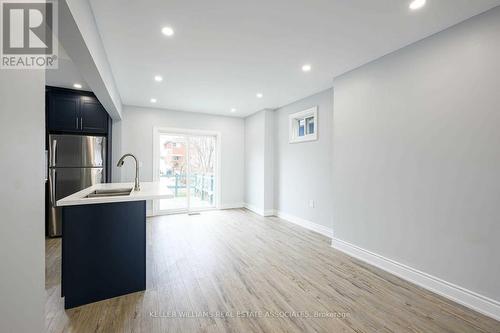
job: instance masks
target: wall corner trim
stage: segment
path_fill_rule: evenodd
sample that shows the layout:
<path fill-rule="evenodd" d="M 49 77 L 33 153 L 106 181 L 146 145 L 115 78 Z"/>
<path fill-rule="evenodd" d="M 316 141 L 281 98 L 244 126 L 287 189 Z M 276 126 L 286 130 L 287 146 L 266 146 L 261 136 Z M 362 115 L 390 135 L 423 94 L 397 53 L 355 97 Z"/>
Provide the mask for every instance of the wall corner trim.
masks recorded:
<path fill-rule="evenodd" d="M 408 266 L 364 249 L 342 240 L 336 238 L 332 238 L 332 247 L 351 256 L 388 272 L 437 294 L 492 318 L 500 321 L 500 302 L 474 292 Z"/>
<path fill-rule="evenodd" d="M 315 223 L 311 221 L 307 220 L 288 214 L 278 210 L 274 214 L 280 218 L 292 223 L 321 234 L 329 238 L 333 238 L 333 228 L 329 228 L 325 226 Z"/>

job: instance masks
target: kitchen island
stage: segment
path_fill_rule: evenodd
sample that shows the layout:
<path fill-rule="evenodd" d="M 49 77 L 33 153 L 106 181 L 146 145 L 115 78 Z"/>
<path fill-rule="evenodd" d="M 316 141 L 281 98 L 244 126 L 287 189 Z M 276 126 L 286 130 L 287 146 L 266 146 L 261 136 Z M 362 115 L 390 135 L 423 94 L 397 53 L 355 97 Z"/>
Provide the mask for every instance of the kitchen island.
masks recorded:
<path fill-rule="evenodd" d="M 57 205 L 62 207 L 62 272 L 61 291 L 66 309 L 146 289 L 146 201 L 171 198 L 173 194 L 166 186 L 156 182 L 142 182 L 140 191 L 133 191 L 134 183 L 124 183 L 97 184 L 57 201 Z"/>

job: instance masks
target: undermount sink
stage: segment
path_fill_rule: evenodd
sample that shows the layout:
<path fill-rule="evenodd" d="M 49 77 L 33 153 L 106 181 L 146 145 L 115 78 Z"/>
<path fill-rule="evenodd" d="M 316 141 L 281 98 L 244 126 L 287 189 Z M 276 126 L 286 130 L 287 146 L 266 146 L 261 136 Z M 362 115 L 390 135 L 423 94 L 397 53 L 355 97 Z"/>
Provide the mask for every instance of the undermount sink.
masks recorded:
<path fill-rule="evenodd" d="M 92 192 L 87 195 L 86 198 L 106 197 L 121 196 L 128 196 L 132 192 L 133 188 L 123 188 L 119 189 L 99 189 Z"/>

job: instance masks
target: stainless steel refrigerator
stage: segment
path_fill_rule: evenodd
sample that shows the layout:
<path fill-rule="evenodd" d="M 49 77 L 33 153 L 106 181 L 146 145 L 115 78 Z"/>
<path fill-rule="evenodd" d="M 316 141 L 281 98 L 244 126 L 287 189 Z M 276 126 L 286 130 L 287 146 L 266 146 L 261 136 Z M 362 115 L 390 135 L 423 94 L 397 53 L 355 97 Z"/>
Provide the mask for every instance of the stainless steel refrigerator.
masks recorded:
<path fill-rule="evenodd" d="M 63 135 L 55 135 L 49 135 L 49 173 L 48 177 L 49 189 L 49 200 L 47 200 L 48 217 L 48 235 L 51 237 L 60 236 L 62 232 L 62 223 L 61 208 L 56 207 L 57 200 L 72 194 L 92 185 L 106 182 L 106 138 L 97 136 Z"/>

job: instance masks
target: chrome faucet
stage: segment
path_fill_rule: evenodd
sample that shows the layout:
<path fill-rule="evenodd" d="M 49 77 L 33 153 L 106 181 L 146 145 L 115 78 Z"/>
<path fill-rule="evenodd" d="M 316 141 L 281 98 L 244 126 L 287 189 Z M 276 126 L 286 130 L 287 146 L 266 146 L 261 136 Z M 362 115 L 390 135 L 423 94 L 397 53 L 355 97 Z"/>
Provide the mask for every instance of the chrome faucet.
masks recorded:
<path fill-rule="evenodd" d="M 130 154 L 124 154 L 120 159 L 117 164 L 117 167 L 122 167 L 124 163 L 124 159 L 129 156 L 133 158 L 135 161 L 136 168 L 135 181 L 134 191 L 140 191 L 139 176 L 139 164 L 137 159 L 134 155 Z"/>

